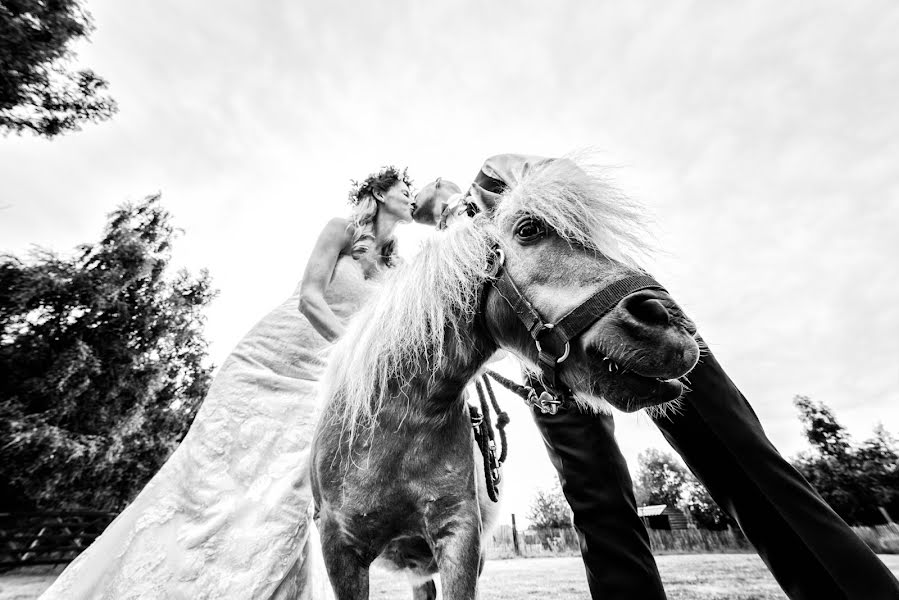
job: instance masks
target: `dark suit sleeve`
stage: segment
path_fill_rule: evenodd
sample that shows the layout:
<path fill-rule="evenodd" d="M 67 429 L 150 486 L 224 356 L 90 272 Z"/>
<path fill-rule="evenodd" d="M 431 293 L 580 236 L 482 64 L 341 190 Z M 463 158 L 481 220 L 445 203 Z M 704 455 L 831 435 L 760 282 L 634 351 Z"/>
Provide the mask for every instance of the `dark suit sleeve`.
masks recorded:
<path fill-rule="evenodd" d="M 632 481 L 625 461 L 614 438 L 614 422 L 611 415 L 586 414 L 573 406 L 552 416 L 535 411 L 534 418 L 543 437 L 550 459 L 558 473 L 564 494 L 574 514 L 574 523 L 578 534 L 590 592 L 594 599 L 613 600 L 662 600 L 666 598 L 651 550 L 647 533 L 637 514 Z"/>
<path fill-rule="evenodd" d="M 785 592 L 793 599 L 899 600 L 899 583 L 883 563 L 826 503 L 811 486 L 780 454 L 768 439 L 754 411 L 709 351 L 689 376 L 692 390 L 686 397 L 683 409 L 669 418 L 655 418 L 654 422 L 719 505 L 735 519 Z"/>
<path fill-rule="evenodd" d="M 722 508 L 736 520 L 787 595 L 794 600 L 899 600 L 899 583 L 882 561 L 868 548 L 771 444 L 752 408 L 710 352 L 690 374 L 691 388 L 679 411 L 653 421 Z M 665 598 L 642 523 L 638 520 L 628 468 L 615 442 L 612 416 L 583 414 L 573 407 L 554 416 L 535 413 L 535 418 L 574 514 L 592 598 Z"/>

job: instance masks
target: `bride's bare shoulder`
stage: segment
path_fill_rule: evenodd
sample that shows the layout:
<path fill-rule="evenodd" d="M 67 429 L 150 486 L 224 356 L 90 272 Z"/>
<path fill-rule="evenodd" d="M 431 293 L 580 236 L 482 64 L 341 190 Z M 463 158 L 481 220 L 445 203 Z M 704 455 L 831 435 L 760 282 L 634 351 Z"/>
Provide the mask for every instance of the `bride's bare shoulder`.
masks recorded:
<path fill-rule="evenodd" d="M 319 234 L 319 243 L 325 242 L 329 245 L 337 244 L 343 247 L 350 243 L 352 240 L 353 225 L 349 219 L 341 217 L 334 217 L 327 222 Z"/>
<path fill-rule="evenodd" d="M 332 217 L 326 224 L 322 232 L 333 232 L 348 233 L 352 228 L 352 224 L 350 220 L 344 217 Z"/>

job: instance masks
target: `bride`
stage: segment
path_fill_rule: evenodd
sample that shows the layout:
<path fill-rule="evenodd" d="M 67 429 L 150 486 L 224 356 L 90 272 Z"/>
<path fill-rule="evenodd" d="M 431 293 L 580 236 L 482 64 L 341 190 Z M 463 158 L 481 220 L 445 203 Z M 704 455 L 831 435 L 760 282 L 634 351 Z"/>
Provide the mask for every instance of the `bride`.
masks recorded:
<path fill-rule="evenodd" d="M 83 553 L 65 569 L 41 599 L 251 599 L 314 598 L 331 597 L 311 516 L 311 495 L 307 472 L 308 451 L 316 414 L 316 385 L 324 366 L 323 355 L 330 343 L 342 335 L 344 324 L 373 291 L 373 280 L 396 260 L 393 232 L 398 223 L 411 221 L 410 181 L 405 172 L 388 166 L 353 187 L 351 219 L 333 218 L 320 234 L 296 293 L 261 320 L 239 343 L 220 368 L 191 427 L 179 447 L 137 497 Z"/>

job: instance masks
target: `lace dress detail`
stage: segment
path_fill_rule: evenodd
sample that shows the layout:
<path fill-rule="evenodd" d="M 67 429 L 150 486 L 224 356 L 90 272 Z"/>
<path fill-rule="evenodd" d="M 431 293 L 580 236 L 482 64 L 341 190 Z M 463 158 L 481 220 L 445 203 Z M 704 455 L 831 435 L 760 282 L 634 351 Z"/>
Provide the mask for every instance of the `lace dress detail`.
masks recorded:
<path fill-rule="evenodd" d="M 328 344 L 299 311 L 299 285 L 294 294 L 255 325 L 223 363 L 192 425 L 181 444 L 142 491 L 93 544 L 65 569 L 41 599 L 245 599 L 332 598 L 311 513 L 311 493 L 307 470 L 310 442 L 317 414 L 316 393 Z M 343 255 L 338 261 L 324 298 L 337 316 L 345 322 L 373 292 L 373 283 L 364 277 L 365 263 Z"/>

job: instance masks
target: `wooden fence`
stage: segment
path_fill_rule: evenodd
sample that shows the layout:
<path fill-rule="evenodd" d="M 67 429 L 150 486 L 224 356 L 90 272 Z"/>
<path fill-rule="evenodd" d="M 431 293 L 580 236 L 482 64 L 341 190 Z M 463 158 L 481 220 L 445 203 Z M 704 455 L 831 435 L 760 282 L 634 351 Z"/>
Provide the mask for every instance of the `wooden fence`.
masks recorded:
<path fill-rule="evenodd" d="M 515 556 L 523 556 L 527 557 L 542 556 L 575 555 L 579 553 L 579 542 L 577 534 L 573 528 L 555 528 L 529 529 L 514 532 L 510 525 L 501 525 L 493 532 L 491 540 L 487 543 L 487 556 L 493 558 L 507 558 Z"/>
<path fill-rule="evenodd" d="M 579 542 L 576 532 L 570 528 L 530 529 L 514 532 L 509 525 L 501 525 L 492 533 L 492 538 L 487 544 L 488 557 L 499 558 L 570 555 L 579 555 Z M 724 553 L 754 552 L 753 548 L 739 529 L 716 531 L 692 528 L 679 530 L 647 530 L 653 554 Z M 899 554 L 899 526 L 894 524 L 869 527 L 853 527 L 854 532 L 876 553 Z M 514 543 L 517 535 L 518 543 Z"/>
<path fill-rule="evenodd" d="M 502 525 L 495 530 L 488 545 L 488 557 L 505 558 L 516 556 L 532 557 L 536 556 L 575 555 L 580 554 L 579 541 L 576 531 L 572 528 L 529 529 L 517 533 L 519 541 L 517 552 L 511 528 L 507 525 Z M 753 552 L 752 548 L 740 530 L 713 531 L 698 529 L 682 529 L 680 530 L 648 530 L 649 538 L 653 553 L 657 554 L 676 553 Z"/>
<path fill-rule="evenodd" d="M 750 552 L 755 551 L 740 530 L 736 529 L 717 531 L 702 529 L 658 530 L 649 529 L 648 533 L 653 553 L 658 554 L 711 553 L 736 552 Z"/>
<path fill-rule="evenodd" d="M 59 511 L 35 513 L 0 513 L 0 569 L 31 565 L 65 564 L 71 561 L 95 539 L 115 517 L 116 513 L 89 511 Z M 496 529 L 488 545 L 488 557 L 579 555 L 579 540 L 573 528 L 513 530 L 510 525 L 502 525 Z M 650 541 L 654 553 L 753 552 L 752 547 L 739 530 L 713 531 L 698 529 L 680 530 L 648 530 Z M 899 553 L 899 526 L 891 524 L 872 527 L 853 527 L 854 531 L 877 553 Z"/>
<path fill-rule="evenodd" d="M 892 523 L 882 525 L 863 527 L 854 527 L 852 528 L 859 537 L 876 553 L 893 554 L 899 554 L 899 524 Z"/>
<path fill-rule="evenodd" d="M 0 513 L 0 569 L 31 565 L 47 565 L 68 563 L 93 542 L 96 538 L 115 517 L 115 513 L 88 511 L 58 511 L 34 513 Z"/>

